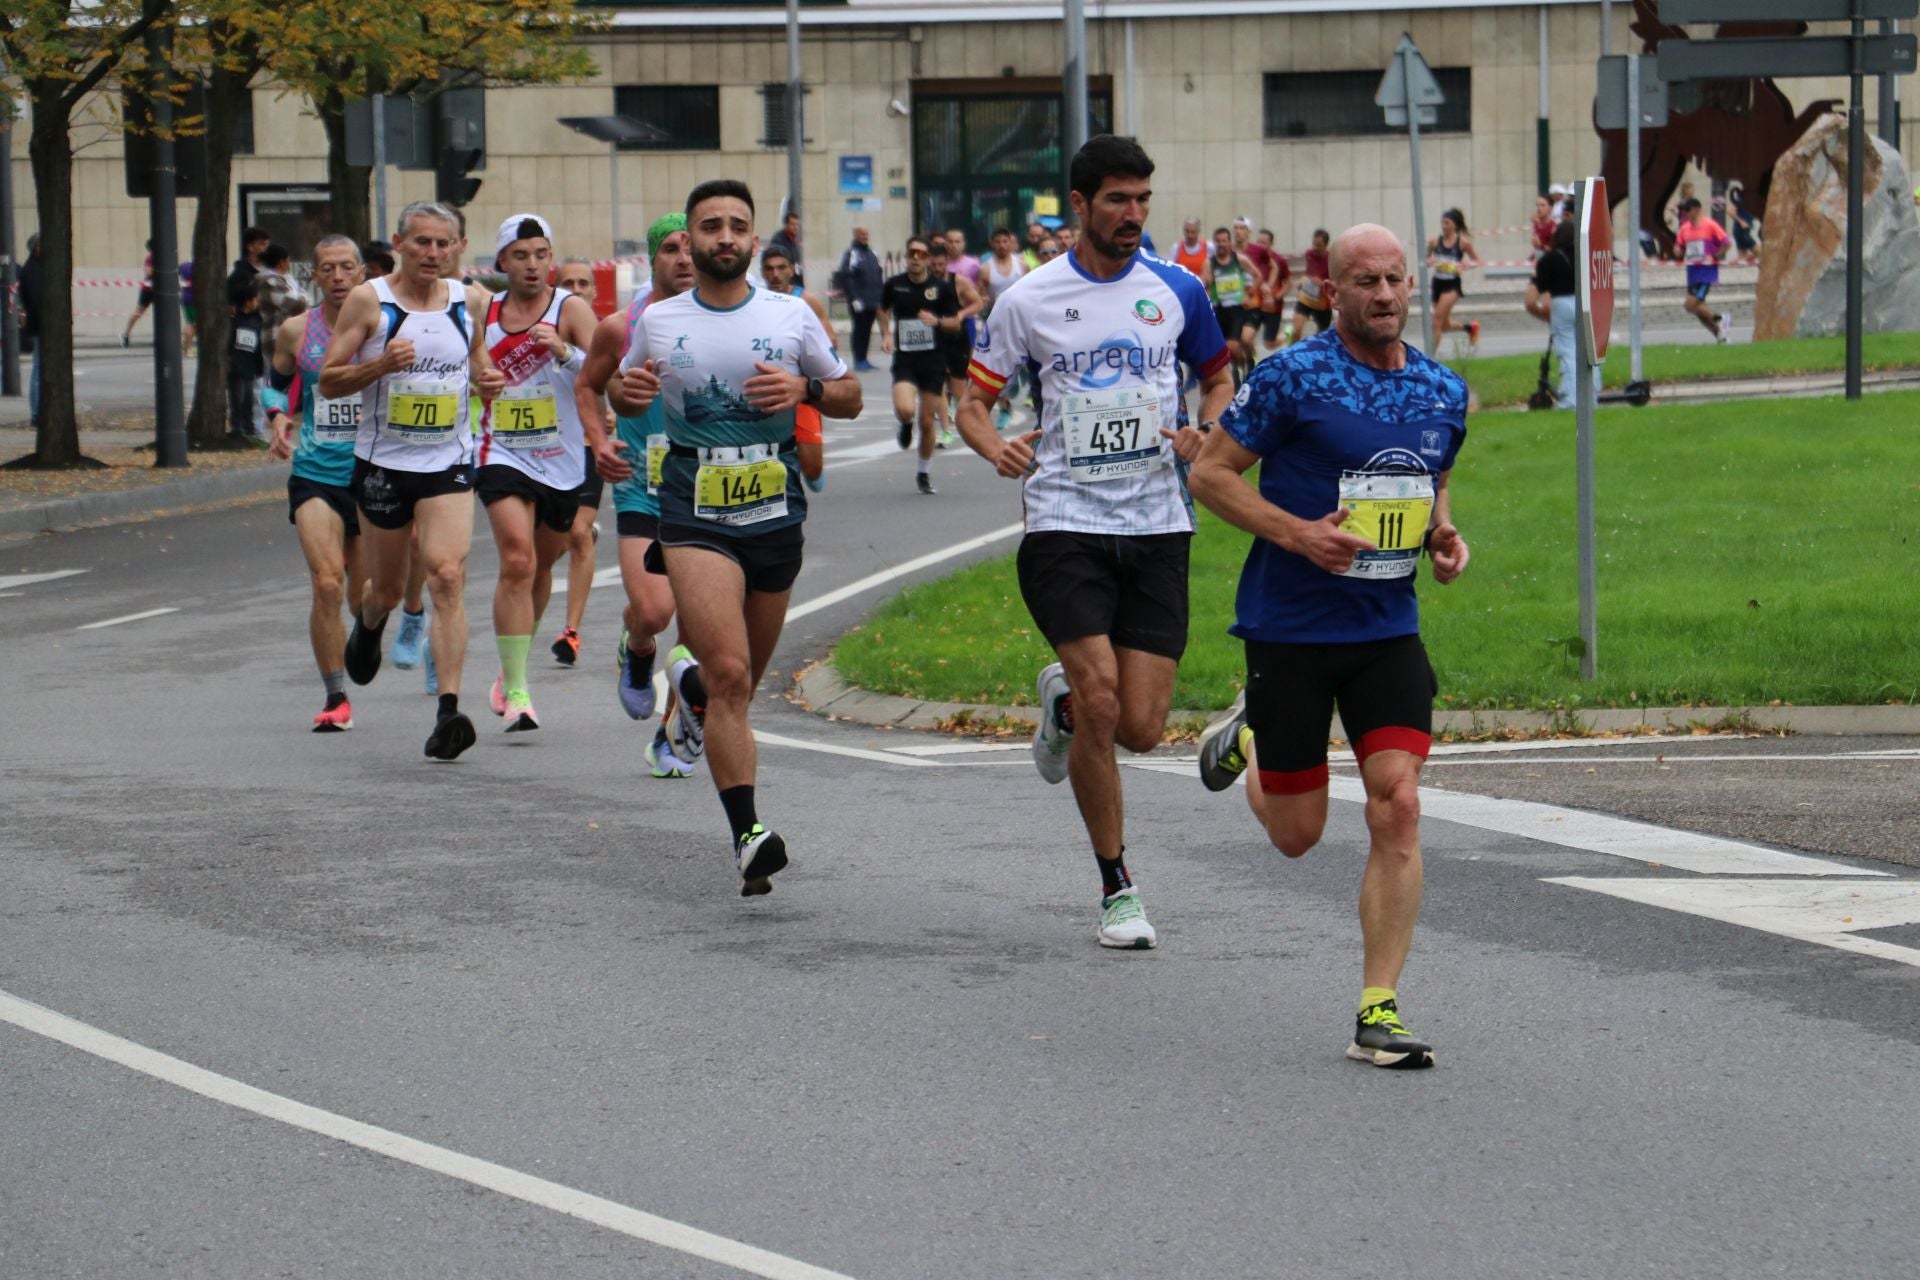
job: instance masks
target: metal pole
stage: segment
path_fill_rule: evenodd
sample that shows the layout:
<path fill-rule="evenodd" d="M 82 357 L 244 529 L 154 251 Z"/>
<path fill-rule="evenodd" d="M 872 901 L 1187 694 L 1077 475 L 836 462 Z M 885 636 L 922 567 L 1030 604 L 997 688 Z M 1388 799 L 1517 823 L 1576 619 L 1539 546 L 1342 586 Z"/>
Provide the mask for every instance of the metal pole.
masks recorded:
<path fill-rule="evenodd" d="M 1856 16 L 1851 23 L 1851 100 L 1848 130 L 1846 325 L 1846 356 L 1845 395 L 1848 400 L 1858 400 L 1862 393 L 1863 261 L 1864 219 L 1863 202 L 1865 137 L 1863 56 L 1865 20 Z M 1853 0 L 1856 14 L 1861 7 L 1860 0 Z"/>
<path fill-rule="evenodd" d="M 1062 189 L 1071 189 L 1066 177 L 1072 158 L 1087 140 L 1088 108 L 1085 63 L 1086 35 L 1085 31 L 1084 0 L 1065 0 L 1063 40 L 1063 88 L 1064 94 L 1062 132 Z"/>
<path fill-rule="evenodd" d="M 1629 245 L 1630 341 L 1630 383 L 1643 382 L 1642 343 L 1640 210 L 1641 82 L 1642 56 L 1630 53 L 1627 57 L 1627 174 L 1627 194 L 1630 213 Z"/>
<path fill-rule="evenodd" d="M 169 84 L 173 29 L 169 26 L 150 29 L 145 39 L 150 60 L 149 74 L 154 165 L 149 187 L 149 211 L 153 264 L 154 368 L 156 451 L 155 466 L 169 468 L 188 466 L 183 390 L 182 323 L 179 294 L 175 145 L 172 137 L 173 113 Z"/>
<path fill-rule="evenodd" d="M 618 165 L 619 155 L 618 142 L 611 142 L 609 146 L 610 231 L 611 243 L 611 255 L 616 258 L 620 256 L 620 202 Z"/>
<path fill-rule="evenodd" d="M 1426 244 L 1420 159 L 1420 139 L 1419 116 L 1422 108 L 1413 102 L 1409 93 L 1408 113 L 1413 210 L 1416 235 L 1414 254 L 1418 267 L 1419 286 L 1423 324 L 1424 350 L 1430 356 L 1436 355 L 1433 327 L 1432 304 L 1426 260 Z M 1408 84 L 1412 85 L 1410 49 L 1399 52 L 1403 62 L 1402 70 Z"/>
<path fill-rule="evenodd" d="M 804 143 L 804 112 L 798 0 L 786 0 L 788 71 L 786 97 L 788 137 L 788 212 L 796 214 L 801 212 L 802 189 L 802 159 Z M 803 264 L 795 262 L 796 271 L 803 269 Z"/>
<path fill-rule="evenodd" d="M 1536 144 L 1538 194 L 1546 195 L 1551 184 L 1549 61 L 1549 18 L 1547 5 L 1540 5 L 1538 11 L 1538 90 Z"/>
<path fill-rule="evenodd" d="M 1602 56 L 1608 56 L 1612 54 L 1612 40 L 1613 24 L 1611 14 L 1611 0 L 1601 0 L 1600 52 Z"/>
<path fill-rule="evenodd" d="M 1891 73 L 1885 73 L 1879 78 L 1878 135 L 1891 146 L 1898 151 L 1900 133 L 1898 103 L 1898 77 Z M 1894 19 L 1880 19 L 1879 30 L 1882 37 L 1892 36 L 1898 32 L 1898 21 Z"/>
<path fill-rule="evenodd" d="M 385 94 L 374 94 L 371 100 L 371 110 L 375 197 L 375 237 L 384 239 L 394 233 L 388 220 L 387 168 L 385 117 Z"/>
<path fill-rule="evenodd" d="M 14 200 L 12 176 L 12 132 L 10 123 L 0 120 L 0 396 L 17 397 L 23 393 L 19 371 L 20 337 L 18 322 L 12 300 L 17 273 L 12 254 L 14 239 Z"/>
<path fill-rule="evenodd" d="M 1124 24 L 1125 40 L 1125 65 L 1127 110 L 1126 115 L 1128 136 L 1138 138 L 1138 120 L 1134 49 L 1134 21 L 1130 17 Z"/>
<path fill-rule="evenodd" d="M 1597 560 L 1595 522 L 1594 410 L 1595 406 L 1591 354 L 1580 290 L 1576 289 L 1575 300 L 1576 470 L 1577 480 L 1579 635 L 1583 645 L 1579 660 L 1580 677 L 1584 682 L 1595 679 L 1597 666 Z M 1578 216 L 1583 216 L 1587 179 L 1576 181 L 1572 199 Z M 1591 271 L 1590 262 L 1576 261 L 1576 271 Z"/>

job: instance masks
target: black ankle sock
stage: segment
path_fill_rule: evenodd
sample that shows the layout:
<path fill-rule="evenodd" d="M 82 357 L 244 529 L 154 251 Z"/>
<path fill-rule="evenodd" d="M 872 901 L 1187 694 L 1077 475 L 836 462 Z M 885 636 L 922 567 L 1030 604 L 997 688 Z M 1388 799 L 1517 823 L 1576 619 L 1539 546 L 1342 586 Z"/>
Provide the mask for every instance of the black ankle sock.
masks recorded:
<path fill-rule="evenodd" d="M 1124 845 L 1120 855 L 1110 860 L 1096 856 L 1102 879 L 1104 895 L 1110 897 L 1123 891 L 1133 885 L 1124 861 Z"/>
<path fill-rule="evenodd" d="M 698 665 L 686 671 L 679 681 L 683 697 L 695 712 L 704 713 L 707 695 Z M 747 788 L 750 797 L 752 788 Z"/>
<path fill-rule="evenodd" d="M 755 789 L 752 785 L 742 785 L 720 790 L 719 796 L 736 840 L 747 833 L 758 823 L 754 795 Z"/>
<path fill-rule="evenodd" d="M 457 694 L 451 693 L 443 693 L 438 696 L 438 717 L 444 719 L 458 713 L 458 703 Z"/>
<path fill-rule="evenodd" d="M 335 691 L 328 694 L 326 705 L 325 709 L 330 711 L 347 702 L 347 696 L 344 691 Z"/>

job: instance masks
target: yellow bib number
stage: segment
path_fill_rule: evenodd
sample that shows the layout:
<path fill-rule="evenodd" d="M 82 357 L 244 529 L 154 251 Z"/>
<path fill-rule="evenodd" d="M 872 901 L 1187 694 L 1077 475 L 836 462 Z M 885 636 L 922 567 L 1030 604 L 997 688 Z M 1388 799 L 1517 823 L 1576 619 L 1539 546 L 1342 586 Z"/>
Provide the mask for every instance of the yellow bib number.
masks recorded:
<path fill-rule="evenodd" d="M 657 494 L 664 480 L 664 472 L 665 462 L 668 455 L 668 440 L 665 434 L 656 433 L 646 437 L 646 480 L 648 494 Z"/>
<path fill-rule="evenodd" d="M 461 398 L 458 387 L 451 383 L 412 380 L 394 382 L 389 400 L 388 432 L 413 443 L 433 443 L 449 439 L 456 427 Z"/>
<path fill-rule="evenodd" d="M 493 430 L 505 447 L 513 449 L 526 449 L 550 443 L 558 436 L 558 412 L 555 394 L 551 385 L 508 387 L 492 405 Z"/>
<path fill-rule="evenodd" d="M 698 467 L 695 480 L 694 513 L 697 518 L 731 526 L 744 526 L 784 517 L 787 513 L 786 489 L 787 471 L 785 463 L 776 456 L 760 461 L 725 464 L 709 462 Z"/>
<path fill-rule="evenodd" d="M 1341 530 L 1372 542 L 1377 550 L 1359 553 L 1344 576 L 1381 580 L 1408 577 L 1414 572 L 1416 559 L 1427 532 L 1435 502 L 1434 480 L 1430 474 L 1408 473 L 1350 474 L 1342 477 L 1339 484 L 1340 501 L 1350 512 Z"/>

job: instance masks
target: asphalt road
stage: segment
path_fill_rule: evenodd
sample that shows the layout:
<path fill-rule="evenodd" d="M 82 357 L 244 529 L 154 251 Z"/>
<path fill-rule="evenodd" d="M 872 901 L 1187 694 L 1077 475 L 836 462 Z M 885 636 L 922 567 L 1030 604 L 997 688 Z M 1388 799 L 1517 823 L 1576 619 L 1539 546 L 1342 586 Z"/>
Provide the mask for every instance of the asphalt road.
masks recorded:
<path fill-rule="evenodd" d="M 1115 954 L 1093 943 L 1097 885 L 1069 793 L 1038 781 L 1022 751 L 825 722 L 787 703 L 784 681 L 898 585 L 1013 546 L 1010 536 L 807 612 L 789 627 L 760 702 L 762 811 L 796 855 L 769 899 L 737 898 L 721 813 L 707 778 L 654 782 L 640 759 L 648 731 L 616 710 L 611 659 L 617 587 L 595 593 L 581 668 L 534 667 L 541 731 L 505 738 L 484 711 L 480 745 L 450 766 L 420 758 L 432 710 L 415 673 L 388 669 L 356 696 L 354 733 L 309 735 L 320 692 L 305 641 L 306 587 L 282 503 L 0 545 L 0 638 L 8 651 L 0 803 L 0 1272 L 10 1276 L 1308 1277 L 1381 1271 L 1453 1278 L 1900 1275 L 1913 1256 L 1920 923 L 1912 741 L 1721 740 L 1437 755 L 1428 773 L 1427 904 L 1402 1000 L 1441 1066 L 1402 1075 L 1344 1061 L 1360 959 L 1353 902 L 1365 837 L 1357 805 L 1337 799 L 1326 845 L 1298 863 L 1267 850 L 1236 794 L 1207 795 L 1175 752 L 1128 768 L 1129 848 L 1162 949 Z M 795 601 L 803 604 L 1017 521 L 1017 493 L 968 456 L 940 458 L 938 498 L 919 498 L 879 416 L 834 444 Z M 483 533 L 472 558 L 470 708 L 484 698 L 493 553 Z"/>

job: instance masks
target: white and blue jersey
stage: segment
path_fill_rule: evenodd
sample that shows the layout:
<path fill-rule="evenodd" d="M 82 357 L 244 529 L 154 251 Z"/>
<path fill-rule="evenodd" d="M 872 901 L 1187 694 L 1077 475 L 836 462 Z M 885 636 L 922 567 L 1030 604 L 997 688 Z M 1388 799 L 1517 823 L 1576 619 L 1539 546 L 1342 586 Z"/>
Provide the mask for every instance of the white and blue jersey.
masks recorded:
<path fill-rule="evenodd" d="M 1220 422 L 1233 439 L 1262 458 L 1258 487 L 1263 498 L 1302 520 L 1320 520 L 1343 504 L 1351 513 L 1343 528 L 1373 542 L 1379 550 L 1361 553 L 1346 574 L 1333 574 L 1265 539 L 1254 539 L 1240 578 L 1232 635 L 1266 643 L 1357 643 L 1418 634 L 1415 569 L 1436 500 L 1437 480 L 1452 468 L 1466 433 L 1467 388 L 1458 374 L 1408 346 L 1403 370 L 1379 370 L 1356 361 L 1335 332 L 1323 332 L 1261 361 L 1243 385 Z"/>
<path fill-rule="evenodd" d="M 473 462 L 474 442 L 470 424 L 470 368 L 472 339 L 464 292 L 458 282 L 436 281 L 435 292 L 444 291 L 445 304 L 434 310 L 410 311 L 401 306 L 386 277 L 371 282 L 382 309 L 380 321 L 356 355 L 357 362 L 377 361 L 391 341 L 402 336 L 413 342 L 414 360 L 410 368 L 382 376 L 364 389 L 354 452 L 358 458 L 390 470 L 425 473 L 446 471 Z"/>
<path fill-rule="evenodd" d="M 1230 356 L 1203 287 L 1188 271 L 1146 253 L 1137 253 L 1117 277 L 1101 280 L 1087 274 L 1072 253 L 1053 260 L 1018 278 L 1001 293 L 975 342 L 969 377 L 979 388 L 998 396 L 1019 369 L 1025 368 L 1040 389 L 1042 435 L 1036 445 L 1036 469 L 1024 483 L 1026 532 L 1060 531 L 1137 536 L 1192 532 L 1195 524 L 1184 471 L 1161 429 L 1173 430 L 1179 422 L 1183 361 L 1204 378 L 1223 368 Z"/>

